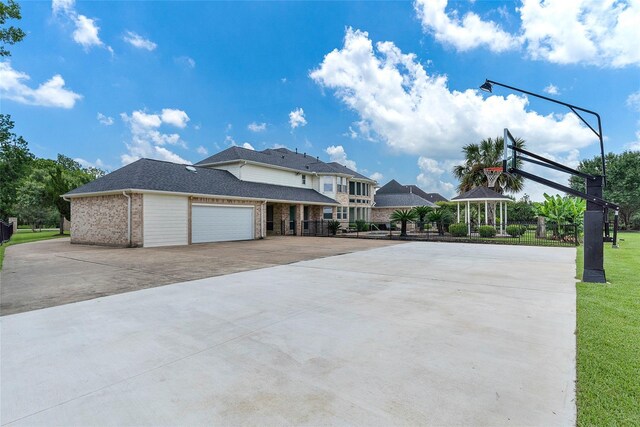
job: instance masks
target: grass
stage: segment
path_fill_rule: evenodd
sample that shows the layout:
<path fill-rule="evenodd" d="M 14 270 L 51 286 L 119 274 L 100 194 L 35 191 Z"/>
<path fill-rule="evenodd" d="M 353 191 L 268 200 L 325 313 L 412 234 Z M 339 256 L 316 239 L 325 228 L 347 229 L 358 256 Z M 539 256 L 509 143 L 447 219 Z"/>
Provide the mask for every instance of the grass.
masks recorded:
<path fill-rule="evenodd" d="M 20 229 L 15 233 L 13 234 L 9 242 L 7 242 L 0 247 L 0 271 L 2 268 L 3 262 L 5 249 L 9 246 L 22 243 L 44 240 L 47 240 L 62 237 L 68 237 L 70 233 L 66 233 L 62 236 L 60 235 L 58 230 L 54 231 L 50 231 L 34 232 L 30 230 Z"/>
<path fill-rule="evenodd" d="M 621 233 L 620 249 L 613 249 L 610 244 L 605 244 L 605 269 L 608 285 L 578 282 L 577 289 L 577 394 L 578 426 L 623 426 L 640 425 L 640 233 Z M 578 250 L 577 266 L 578 278 L 582 276 L 583 250 L 581 246 Z"/>

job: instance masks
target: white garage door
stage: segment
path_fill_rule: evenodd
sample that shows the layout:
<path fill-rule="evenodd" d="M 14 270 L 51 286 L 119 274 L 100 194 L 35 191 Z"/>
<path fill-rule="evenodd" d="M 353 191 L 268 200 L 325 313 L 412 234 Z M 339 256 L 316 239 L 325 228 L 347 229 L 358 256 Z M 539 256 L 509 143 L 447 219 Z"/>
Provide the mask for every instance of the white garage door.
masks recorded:
<path fill-rule="evenodd" d="M 253 207 L 199 205 L 194 204 L 192 207 L 192 243 L 217 242 L 222 241 L 245 240 L 249 240 L 254 238 L 254 232 Z"/>
<path fill-rule="evenodd" d="M 188 244 L 188 198 L 181 196 L 173 196 L 144 194 L 143 199 L 143 215 L 144 219 L 143 232 L 144 247 L 151 247 L 177 245 L 184 245 Z"/>

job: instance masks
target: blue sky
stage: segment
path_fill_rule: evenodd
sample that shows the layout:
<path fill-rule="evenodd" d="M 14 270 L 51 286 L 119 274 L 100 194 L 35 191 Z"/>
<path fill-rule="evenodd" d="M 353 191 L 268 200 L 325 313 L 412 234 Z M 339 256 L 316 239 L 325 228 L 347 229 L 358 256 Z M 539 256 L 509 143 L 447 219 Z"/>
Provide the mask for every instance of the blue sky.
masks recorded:
<path fill-rule="evenodd" d="M 443 0 L 406 2 L 158 2 L 21 1 L 23 18 L 19 24 L 28 34 L 24 41 L 12 47 L 12 57 L 3 60 L 0 70 L 0 109 L 16 121 L 15 131 L 25 137 L 36 156 L 53 157 L 61 153 L 111 171 L 141 156 L 193 163 L 233 144 L 261 149 L 282 146 L 343 163 L 384 183 L 393 179 L 452 197 L 456 183 L 449 170 L 462 159 L 461 146 L 500 134 L 504 126 L 526 140 L 529 148 L 572 166 L 598 152 L 597 139 L 562 107 L 497 88 L 491 96 L 476 90 L 486 77 L 598 111 L 602 116 L 607 152 L 640 149 L 640 12 L 638 2 L 601 2 L 549 0 L 450 2 Z M 524 191 L 538 199 L 545 189 L 529 183 Z M 565 179 L 547 171 L 551 179 Z"/>

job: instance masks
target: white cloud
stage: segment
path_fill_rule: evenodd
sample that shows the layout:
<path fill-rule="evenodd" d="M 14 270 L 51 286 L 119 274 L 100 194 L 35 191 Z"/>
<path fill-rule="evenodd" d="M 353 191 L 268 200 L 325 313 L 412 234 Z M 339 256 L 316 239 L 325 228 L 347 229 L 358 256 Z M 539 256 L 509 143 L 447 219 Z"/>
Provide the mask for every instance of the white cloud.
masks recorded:
<path fill-rule="evenodd" d="M 366 32 L 347 29 L 344 46 L 327 54 L 319 67 L 310 74 L 311 78 L 322 87 L 335 90 L 335 95 L 360 116 L 365 127 L 395 151 L 439 159 L 459 157 L 462 141 L 479 141 L 486 137 L 502 135 L 504 127 L 509 127 L 512 133 L 527 140 L 529 147 L 539 151 L 561 152 L 573 148 L 581 148 L 597 141 L 572 113 L 545 115 L 527 110 L 528 102 L 526 96 L 490 96 L 485 99 L 477 89 L 469 89 L 463 92 L 448 89 L 445 75 L 429 75 L 413 54 L 404 54 L 391 42 L 377 43 L 375 52 Z"/>
<path fill-rule="evenodd" d="M 522 5 L 518 10 L 522 21 L 521 31 L 527 43 L 527 50 L 531 58 L 562 64 L 584 63 L 615 68 L 630 65 L 640 65 L 640 50 L 637 42 L 640 38 L 640 2 L 634 0 L 627 2 L 620 1 L 568 0 L 523 0 Z"/>
<path fill-rule="evenodd" d="M 347 132 L 342 135 L 345 136 L 346 136 L 352 139 L 356 139 L 358 136 L 358 134 L 350 125 Z"/>
<path fill-rule="evenodd" d="M 208 155 L 208 150 L 203 146 L 199 146 L 198 148 L 197 146 L 196 152 L 201 155 L 206 156 L 204 155 Z"/>
<path fill-rule="evenodd" d="M 192 58 L 188 56 L 182 56 L 178 57 L 175 57 L 173 62 L 185 68 L 191 69 L 195 68 L 196 64 L 195 60 Z"/>
<path fill-rule="evenodd" d="M 148 39 L 147 39 L 136 33 L 131 31 L 127 31 L 123 37 L 123 40 L 133 46 L 140 49 L 144 49 L 149 51 L 153 51 L 157 48 L 157 44 Z"/>
<path fill-rule="evenodd" d="M 250 143 L 246 142 L 245 141 L 242 145 L 243 148 L 251 150 L 255 150 L 255 149 Z"/>
<path fill-rule="evenodd" d="M 249 130 L 256 133 L 265 131 L 267 126 L 267 124 L 263 122 L 264 123 L 260 123 L 252 122 L 247 126 L 248 130 Z"/>
<path fill-rule="evenodd" d="M 310 77 L 323 88 L 333 89 L 340 100 L 360 117 L 363 128 L 396 152 L 420 156 L 437 161 L 439 165 L 451 159 L 459 158 L 463 144 L 502 135 L 505 127 L 509 128 L 512 134 L 527 140 L 527 147 L 535 152 L 563 156 L 575 149 L 580 149 L 597 142 L 590 130 L 583 126 L 578 118 L 570 112 L 544 115 L 528 109 L 528 99 L 524 96 L 484 96 L 476 89 L 461 91 L 449 90 L 446 75 L 429 75 L 413 54 L 404 54 L 391 42 L 376 43 L 376 50 L 366 32 L 347 29 L 343 47 L 328 53 L 317 69 L 311 72 Z M 434 191 L 448 188 L 450 169 L 445 169 L 442 178 L 443 184 L 433 181 Z M 429 162 L 423 162 L 422 167 L 429 168 Z M 428 175 L 423 170 L 424 180 Z"/>
<path fill-rule="evenodd" d="M 293 129 L 304 126 L 307 124 L 307 120 L 304 116 L 304 110 L 301 108 L 297 108 L 289 113 L 289 120 L 291 128 Z"/>
<path fill-rule="evenodd" d="M 107 116 L 99 112 L 97 114 L 97 120 L 103 125 L 107 126 L 111 126 L 114 122 L 113 118 L 109 116 Z"/>
<path fill-rule="evenodd" d="M 640 112 L 640 91 L 639 91 L 632 93 L 627 97 L 626 102 L 627 107 L 634 111 Z"/>
<path fill-rule="evenodd" d="M 369 178 L 378 182 L 380 182 L 384 177 L 384 175 L 382 173 L 378 172 L 373 172 L 375 173 L 371 174 Z"/>
<path fill-rule="evenodd" d="M 78 162 L 82 167 L 87 168 L 95 168 L 105 170 L 111 169 L 110 166 L 106 165 L 100 158 L 97 158 L 95 162 L 88 161 L 84 159 L 80 158 L 75 158 L 74 161 Z"/>
<path fill-rule="evenodd" d="M 518 39 L 502 29 L 492 21 L 483 21 L 477 14 L 470 12 L 466 13 L 460 20 L 457 16 L 459 11 L 455 10 L 448 14 L 445 10 L 447 6 L 447 0 L 416 0 L 415 7 L 419 18 L 425 31 L 432 33 L 439 42 L 455 47 L 459 51 L 465 51 L 482 46 L 496 52 L 501 52 L 517 48 L 520 43 Z"/>
<path fill-rule="evenodd" d="M 63 13 L 68 14 L 74 12 L 75 4 L 75 0 L 52 0 L 52 10 L 55 16 Z"/>
<path fill-rule="evenodd" d="M 456 186 L 452 183 L 442 179 L 442 177 L 446 170 L 444 164 L 450 164 L 450 162 L 446 162 L 442 165 L 437 161 L 433 159 L 421 156 L 418 158 L 418 165 L 420 172 L 416 179 L 419 186 L 427 192 L 437 192 L 448 198 L 452 197 L 455 193 Z"/>
<path fill-rule="evenodd" d="M 625 146 L 625 148 L 631 150 L 640 151 L 640 130 L 637 130 L 635 134 L 636 141 L 630 143 Z"/>
<path fill-rule="evenodd" d="M 104 46 L 98 35 L 100 28 L 96 25 L 95 20 L 82 15 L 76 15 L 75 22 L 76 28 L 72 35 L 75 42 L 81 45 L 87 50 L 93 46 Z"/>
<path fill-rule="evenodd" d="M 425 32 L 431 33 L 441 43 L 455 47 L 459 52 L 481 47 L 497 52 L 523 48 L 531 59 L 561 64 L 588 64 L 597 66 L 618 68 L 631 65 L 640 67 L 640 51 L 636 42 L 640 39 L 640 2 L 636 0 L 621 1 L 609 0 L 604 1 L 590 0 L 522 0 L 522 5 L 516 9 L 521 23 L 520 28 L 511 34 L 492 21 L 487 21 L 471 11 L 459 18 L 459 11 L 450 7 L 447 13 L 447 0 L 416 0 L 415 9 Z M 496 8 L 497 13 L 505 20 L 505 8 Z"/>
<path fill-rule="evenodd" d="M 543 91 L 551 95 L 557 95 L 560 93 L 558 87 L 552 84 L 550 84 L 544 88 Z"/>
<path fill-rule="evenodd" d="M 99 36 L 100 27 L 96 24 L 96 19 L 77 13 L 74 0 L 52 0 L 52 9 L 54 16 L 67 19 L 74 23 L 75 28 L 72 34 L 73 40 L 87 50 L 93 47 L 103 47 L 113 54 L 113 49 L 102 41 Z"/>
<path fill-rule="evenodd" d="M 184 128 L 190 119 L 184 111 L 176 109 L 163 109 L 162 111 L 161 118 L 163 122 L 180 128 Z"/>
<path fill-rule="evenodd" d="M 61 75 L 57 74 L 34 89 L 24 83 L 30 79 L 28 74 L 13 69 L 10 62 L 0 62 L 0 93 L 3 98 L 12 100 L 24 104 L 51 107 L 56 107 L 68 109 L 73 108 L 76 102 L 83 97 L 65 87 L 65 82 Z"/>
<path fill-rule="evenodd" d="M 189 162 L 163 146 L 168 145 L 176 145 L 186 148 L 186 144 L 177 133 L 163 133 L 158 130 L 163 124 L 179 127 L 188 120 L 176 120 L 176 116 L 172 114 L 165 115 L 165 111 L 180 111 L 182 110 L 163 109 L 161 114 L 148 113 L 138 110 L 133 112 L 129 115 L 125 113 L 121 113 L 122 120 L 129 126 L 131 133 L 131 142 L 126 144 L 128 152 L 121 156 L 122 163 L 127 164 L 144 157 L 185 164 Z"/>
<path fill-rule="evenodd" d="M 330 146 L 325 149 L 325 151 L 329 156 L 331 162 L 336 162 L 345 166 L 354 171 L 357 171 L 356 162 L 352 160 L 347 159 L 347 155 L 342 145 L 336 146 Z"/>

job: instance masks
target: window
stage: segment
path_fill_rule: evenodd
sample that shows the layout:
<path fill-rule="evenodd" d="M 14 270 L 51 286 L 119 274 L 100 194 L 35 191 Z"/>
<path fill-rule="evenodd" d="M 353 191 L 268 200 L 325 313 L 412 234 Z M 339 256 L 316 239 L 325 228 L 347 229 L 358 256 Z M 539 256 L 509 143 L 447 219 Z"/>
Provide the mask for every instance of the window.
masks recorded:
<path fill-rule="evenodd" d="M 349 201 L 349 203 L 356 203 L 356 199 L 350 198 Z"/>
<path fill-rule="evenodd" d="M 355 182 L 351 181 L 349 183 L 349 194 L 351 195 L 355 195 Z"/>
<path fill-rule="evenodd" d="M 364 188 L 364 194 L 365 196 L 369 196 L 369 185 L 367 184 L 363 184 Z"/>
<path fill-rule="evenodd" d="M 338 207 L 337 210 L 337 219 L 340 220 L 347 220 L 348 218 L 348 208 L 346 207 Z"/>
<path fill-rule="evenodd" d="M 305 185 L 306 183 L 306 175 L 303 174 L 301 177 L 303 178 L 301 178 L 302 180 L 302 184 Z"/>
<path fill-rule="evenodd" d="M 324 183 L 323 190 L 325 192 L 333 192 L 333 183 Z"/>
<path fill-rule="evenodd" d="M 356 193 L 357 195 L 361 195 L 362 193 L 362 184 L 359 182 L 357 182 L 356 187 Z"/>
<path fill-rule="evenodd" d="M 327 220 L 331 220 L 333 217 L 333 209 L 330 207 L 327 207 L 323 208 L 323 218 Z"/>

